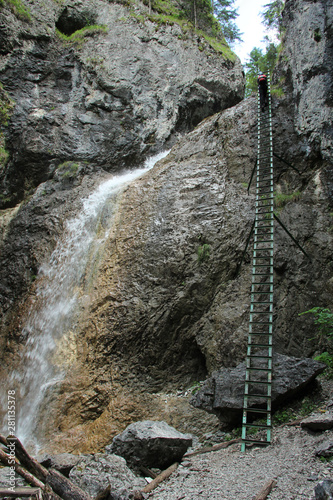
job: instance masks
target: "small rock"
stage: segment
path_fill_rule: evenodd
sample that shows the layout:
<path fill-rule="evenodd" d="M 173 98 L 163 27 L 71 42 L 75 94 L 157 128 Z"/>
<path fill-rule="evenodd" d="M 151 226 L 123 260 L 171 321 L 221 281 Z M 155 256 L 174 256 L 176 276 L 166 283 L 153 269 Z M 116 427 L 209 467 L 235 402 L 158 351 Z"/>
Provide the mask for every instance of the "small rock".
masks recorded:
<path fill-rule="evenodd" d="M 327 440 L 320 445 L 315 452 L 315 456 L 329 457 L 333 456 L 333 441 L 331 440 Z"/>

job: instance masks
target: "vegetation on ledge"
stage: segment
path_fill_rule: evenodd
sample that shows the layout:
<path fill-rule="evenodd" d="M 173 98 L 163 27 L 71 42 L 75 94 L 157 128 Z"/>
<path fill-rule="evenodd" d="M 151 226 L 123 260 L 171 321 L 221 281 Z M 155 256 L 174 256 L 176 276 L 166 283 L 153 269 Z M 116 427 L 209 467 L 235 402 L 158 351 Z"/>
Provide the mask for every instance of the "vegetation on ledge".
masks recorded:
<path fill-rule="evenodd" d="M 23 21 L 29 22 L 31 21 L 31 17 L 30 12 L 26 8 L 21 1 L 22 0 L 0 0 L 0 9 L 6 6 L 8 6 L 13 13 L 16 17 Z"/>

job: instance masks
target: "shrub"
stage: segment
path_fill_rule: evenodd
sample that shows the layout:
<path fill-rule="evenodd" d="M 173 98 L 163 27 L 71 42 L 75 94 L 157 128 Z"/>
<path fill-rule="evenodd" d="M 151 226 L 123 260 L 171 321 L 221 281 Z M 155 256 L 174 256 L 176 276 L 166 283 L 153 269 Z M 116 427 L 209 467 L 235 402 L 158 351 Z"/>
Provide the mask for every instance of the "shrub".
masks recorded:
<path fill-rule="evenodd" d="M 197 251 L 198 259 L 199 264 L 209 260 L 210 254 L 210 249 L 211 249 L 210 245 L 205 243 L 201 247 L 200 245 Z"/>
<path fill-rule="evenodd" d="M 333 378 L 333 314 L 330 309 L 322 307 L 315 307 L 311 309 L 300 314 L 300 316 L 309 313 L 314 315 L 314 322 L 317 328 L 317 334 L 326 344 L 328 350 L 318 355 L 313 358 L 326 364 L 328 368 L 326 374 L 329 378 Z"/>

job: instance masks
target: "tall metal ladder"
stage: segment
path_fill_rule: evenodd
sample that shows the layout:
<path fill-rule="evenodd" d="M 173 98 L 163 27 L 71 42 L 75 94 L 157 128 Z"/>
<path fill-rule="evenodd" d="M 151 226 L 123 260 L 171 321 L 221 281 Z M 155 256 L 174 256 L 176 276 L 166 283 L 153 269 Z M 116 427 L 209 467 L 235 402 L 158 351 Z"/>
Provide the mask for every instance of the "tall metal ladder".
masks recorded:
<path fill-rule="evenodd" d="M 273 239 L 274 233 L 273 164 L 272 125 L 271 107 L 270 80 L 268 75 L 268 104 L 264 112 L 260 109 L 260 100 L 258 91 L 258 153 L 256 175 L 256 211 L 254 227 L 254 239 L 250 313 L 244 397 L 242 429 L 242 451 L 246 451 L 246 446 L 250 444 L 271 444 L 271 395 L 272 373 L 273 301 Z M 254 430 L 257 435 L 252 435 Z"/>

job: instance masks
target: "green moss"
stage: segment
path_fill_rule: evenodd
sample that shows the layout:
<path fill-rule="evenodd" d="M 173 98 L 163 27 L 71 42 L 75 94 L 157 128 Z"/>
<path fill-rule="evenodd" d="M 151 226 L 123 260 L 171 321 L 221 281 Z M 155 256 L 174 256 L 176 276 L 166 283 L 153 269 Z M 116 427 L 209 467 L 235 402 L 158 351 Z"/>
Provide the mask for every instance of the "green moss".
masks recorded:
<path fill-rule="evenodd" d="M 74 179 L 77 175 L 79 167 L 79 164 L 71 161 L 67 161 L 59 165 L 57 169 L 57 173 L 59 174 L 61 179 L 66 180 L 70 180 Z"/>
<path fill-rule="evenodd" d="M 16 17 L 23 21 L 30 22 L 31 20 L 31 16 L 29 10 L 25 7 L 21 1 L 22 0 L 0 0 L 0 8 L 2 8 L 6 6 L 7 5 Z"/>
<path fill-rule="evenodd" d="M 275 194 L 274 201 L 274 206 L 277 208 L 281 208 L 285 206 L 288 202 L 296 201 L 300 199 L 301 195 L 301 191 L 297 191 L 291 194 L 286 194 L 278 193 L 280 194 Z"/>
<path fill-rule="evenodd" d="M 208 261 L 210 257 L 210 252 L 211 248 L 210 245 L 205 243 L 206 244 L 204 244 L 198 248 L 197 252 L 198 258 L 198 262 L 201 263 Z"/>
<path fill-rule="evenodd" d="M 69 36 L 66 35 L 57 29 L 56 28 L 56 33 L 59 38 L 66 43 L 72 44 L 81 45 L 86 37 L 94 36 L 97 33 L 102 33 L 107 32 L 107 26 L 103 25 L 90 25 L 83 28 L 74 32 L 74 33 Z"/>
<path fill-rule="evenodd" d="M 285 97 L 285 95 L 283 89 L 278 85 L 272 85 L 271 88 L 271 95 L 277 97 L 277 98 L 281 98 Z"/>
<path fill-rule="evenodd" d="M 7 93 L 0 82 L 0 168 L 3 168 L 6 164 L 9 158 L 9 154 L 5 146 L 5 139 L 2 128 L 7 126 L 9 120 L 14 107 L 14 102 L 10 98 Z"/>

